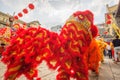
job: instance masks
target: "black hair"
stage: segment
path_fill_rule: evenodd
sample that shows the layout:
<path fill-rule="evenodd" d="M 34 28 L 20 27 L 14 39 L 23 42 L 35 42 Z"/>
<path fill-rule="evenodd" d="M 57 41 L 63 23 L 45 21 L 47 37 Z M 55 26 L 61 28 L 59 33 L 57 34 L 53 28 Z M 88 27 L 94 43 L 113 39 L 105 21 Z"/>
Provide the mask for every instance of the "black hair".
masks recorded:
<path fill-rule="evenodd" d="M 119 37 L 117 34 L 116 36 L 117 40 Z"/>

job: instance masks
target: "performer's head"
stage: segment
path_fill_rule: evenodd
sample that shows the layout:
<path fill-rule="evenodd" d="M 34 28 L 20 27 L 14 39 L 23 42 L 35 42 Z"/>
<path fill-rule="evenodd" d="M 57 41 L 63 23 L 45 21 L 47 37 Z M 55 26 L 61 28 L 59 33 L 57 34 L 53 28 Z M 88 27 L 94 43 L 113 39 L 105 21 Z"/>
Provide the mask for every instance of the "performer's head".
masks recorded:
<path fill-rule="evenodd" d="M 120 36 L 116 35 L 116 39 L 120 38 L 118 37 Z"/>

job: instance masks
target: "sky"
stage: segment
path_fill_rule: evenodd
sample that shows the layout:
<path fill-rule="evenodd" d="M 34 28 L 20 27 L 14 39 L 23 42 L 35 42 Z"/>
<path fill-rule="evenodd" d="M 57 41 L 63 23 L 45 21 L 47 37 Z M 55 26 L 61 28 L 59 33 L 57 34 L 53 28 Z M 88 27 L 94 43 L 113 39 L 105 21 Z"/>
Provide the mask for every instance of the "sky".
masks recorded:
<path fill-rule="evenodd" d="M 22 18 L 18 18 L 28 23 L 29 22 L 38 20 L 42 26 L 43 27 L 49 29 L 54 26 L 57 25 L 63 25 L 69 16 L 73 14 L 71 13 L 78 11 L 78 10 L 80 11 L 89 10 L 93 12 L 94 16 L 94 23 L 97 24 L 103 23 L 105 21 L 104 16 L 104 15 L 107 11 L 106 8 L 106 4 L 110 5 L 108 6 L 114 6 L 112 5 L 118 4 L 119 0 L 0 0 L 0 11 L 6 13 L 11 14 L 9 15 L 13 15 L 14 11 L 16 16 L 20 11 L 21 13 L 24 8 L 28 8 L 28 4 L 33 3 L 35 6 L 34 10 L 29 10 L 28 14 L 24 14 Z"/>

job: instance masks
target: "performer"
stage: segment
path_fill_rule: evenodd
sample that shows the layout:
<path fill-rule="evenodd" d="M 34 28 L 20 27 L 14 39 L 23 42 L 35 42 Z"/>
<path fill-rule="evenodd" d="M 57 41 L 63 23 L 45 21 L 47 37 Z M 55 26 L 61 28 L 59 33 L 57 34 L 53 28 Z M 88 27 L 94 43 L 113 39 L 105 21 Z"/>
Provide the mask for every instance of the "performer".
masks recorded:
<path fill-rule="evenodd" d="M 112 42 L 114 47 L 114 55 L 115 63 L 117 63 L 118 59 L 118 55 L 119 57 L 118 53 L 120 50 L 120 41 L 119 36 L 116 36 L 116 40 L 115 38 Z"/>

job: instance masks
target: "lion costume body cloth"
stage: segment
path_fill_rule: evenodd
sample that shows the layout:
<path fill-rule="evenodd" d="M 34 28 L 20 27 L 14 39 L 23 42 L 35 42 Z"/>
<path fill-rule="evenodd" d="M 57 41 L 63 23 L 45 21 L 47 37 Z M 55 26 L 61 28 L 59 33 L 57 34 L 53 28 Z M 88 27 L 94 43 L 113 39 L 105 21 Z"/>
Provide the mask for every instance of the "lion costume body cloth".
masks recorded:
<path fill-rule="evenodd" d="M 92 39 L 91 43 L 88 50 L 86 55 L 87 59 L 88 67 L 90 70 L 95 71 L 96 74 L 99 74 L 99 63 L 101 60 L 101 55 L 99 46 L 96 40 L 97 39 Z"/>
<path fill-rule="evenodd" d="M 11 39 L 10 46 L 7 47 L 5 53 L 4 51 L 2 60 L 7 66 L 7 71 L 6 71 L 4 80 L 14 80 L 18 77 L 23 74 L 29 79 L 27 80 L 33 80 L 33 78 L 38 77 L 37 74 L 37 66 L 44 60 L 45 60 L 50 68 L 54 70 L 57 69 L 58 73 L 56 77 L 56 80 L 70 80 L 71 77 L 77 80 L 88 80 L 88 71 L 85 59 L 84 58 L 85 52 L 87 49 L 92 39 L 92 31 L 94 32 L 93 28 L 92 30 L 93 22 L 93 15 L 90 11 L 86 11 L 82 12 L 80 11 L 78 11 L 72 15 L 66 22 L 61 31 L 60 35 L 56 34 L 58 33 L 51 32 L 41 27 L 37 28 L 20 29 L 16 32 L 16 36 Z M 40 78 L 35 79 L 38 80 L 40 80 Z"/>

